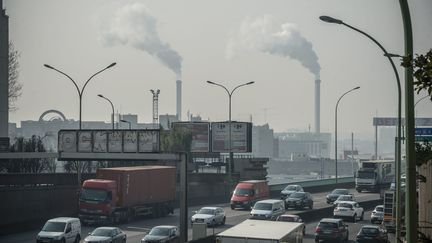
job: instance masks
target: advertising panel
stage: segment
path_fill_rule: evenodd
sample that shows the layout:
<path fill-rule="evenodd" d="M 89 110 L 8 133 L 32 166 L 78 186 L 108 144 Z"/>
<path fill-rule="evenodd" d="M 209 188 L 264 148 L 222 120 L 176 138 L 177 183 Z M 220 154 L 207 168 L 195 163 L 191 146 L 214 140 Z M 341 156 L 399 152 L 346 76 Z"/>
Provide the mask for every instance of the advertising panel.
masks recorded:
<path fill-rule="evenodd" d="M 78 134 L 78 152 L 92 152 L 92 132 L 90 131 L 79 131 Z"/>
<path fill-rule="evenodd" d="M 251 148 L 252 124 L 245 122 L 231 122 L 231 151 L 238 153 L 251 152 Z M 225 153 L 230 151 L 229 128 L 229 122 L 213 122 L 211 131 L 212 139 L 212 152 L 223 152 Z"/>
<path fill-rule="evenodd" d="M 146 130 L 144 131 L 140 131 L 138 132 L 139 144 L 138 143 L 139 152 L 158 152 L 159 150 L 160 139 L 159 134 L 159 130 Z"/>
<path fill-rule="evenodd" d="M 138 150 L 138 146 L 137 131 L 125 131 L 123 135 L 123 152 L 137 152 Z"/>
<path fill-rule="evenodd" d="M 70 131 L 62 130 L 64 131 L 59 131 L 58 138 L 58 151 L 61 152 L 76 152 L 77 150 L 77 148 L 76 131 Z"/>
<path fill-rule="evenodd" d="M 118 131 L 108 131 L 108 152 L 122 152 L 122 131 Z"/>
<path fill-rule="evenodd" d="M 93 152 L 107 152 L 107 131 L 95 131 L 93 134 Z"/>
<path fill-rule="evenodd" d="M 173 128 L 182 128 L 190 130 L 192 134 L 191 148 L 191 152 L 209 152 L 210 150 L 210 133 L 209 128 L 210 130 L 210 124 L 207 122 L 174 122 L 176 123 L 172 123 Z"/>

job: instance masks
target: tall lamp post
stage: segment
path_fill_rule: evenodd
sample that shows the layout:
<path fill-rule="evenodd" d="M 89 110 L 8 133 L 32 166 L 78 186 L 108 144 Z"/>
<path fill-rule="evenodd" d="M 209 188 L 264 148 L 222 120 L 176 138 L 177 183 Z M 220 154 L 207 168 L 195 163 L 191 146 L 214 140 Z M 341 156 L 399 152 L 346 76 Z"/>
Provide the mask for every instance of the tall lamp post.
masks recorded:
<path fill-rule="evenodd" d="M 131 130 L 131 122 L 126 120 L 121 119 L 120 121 L 126 123 L 128 123 L 129 127 L 129 130 Z"/>
<path fill-rule="evenodd" d="M 211 81 L 207 81 L 207 83 L 221 87 L 227 92 L 229 99 L 229 155 L 228 172 L 231 179 L 231 176 L 233 168 L 233 160 L 232 143 L 231 124 L 231 99 L 233 94 L 235 90 L 243 86 L 250 85 L 256 82 L 253 81 L 236 86 L 235 88 L 230 91 L 224 86 L 220 84 Z"/>
<path fill-rule="evenodd" d="M 400 192 L 401 162 L 401 95 L 402 97 L 401 91 L 401 87 L 399 75 L 395 65 L 390 54 L 386 50 L 378 41 L 368 34 L 363 31 L 343 22 L 342 20 L 337 19 L 327 16 L 320 16 L 319 18 L 323 21 L 328 23 L 341 24 L 355 31 L 360 33 L 368 38 L 374 42 L 383 52 L 389 61 L 391 65 L 395 75 L 397 83 L 398 93 L 398 118 L 397 133 L 396 156 L 396 201 L 396 238 L 399 239 L 400 237 Z"/>
<path fill-rule="evenodd" d="M 337 155 L 337 111 L 338 105 L 341 99 L 347 94 L 351 92 L 360 88 L 361 87 L 356 87 L 354 88 L 349 90 L 342 95 L 338 100 L 336 104 L 335 111 L 335 182 L 338 183 L 338 172 Z"/>
<path fill-rule="evenodd" d="M 112 110 L 111 119 L 112 127 L 113 131 L 115 129 L 114 124 L 114 112 L 115 114 L 114 106 L 110 99 L 109 99 L 101 94 L 98 94 L 98 97 L 102 98 L 106 100 L 110 103 Z"/>
<path fill-rule="evenodd" d="M 83 129 L 82 128 L 82 98 L 85 88 L 91 79 L 100 73 L 116 65 L 116 63 L 114 62 L 108 66 L 92 75 L 85 83 L 81 90 L 79 88 L 75 81 L 68 75 L 65 73 L 47 64 L 44 64 L 45 67 L 56 71 L 62 74 L 71 80 L 75 86 L 79 96 L 79 130 Z"/>
<path fill-rule="evenodd" d="M 116 65 L 115 61 L 114 63 L 109 64 L 108 66 L 92 75 L 85 83 L 83 87 L 80 90 L 76 83 L 70 76 L 63 72 L 47 64 L 44 64 L 45 67 L 51 69 L 60 73 L 67 77 L 70 81 L 71 80 L 74 85 L 75 86 L 79 96 L 79 130 L 83 129 L 82 128 L 82 98 L 85 88 L 91 79 L 100 73 Z M 78 184 L 78 188 L 81 188 L 81 161 L 78 161 L 77 176 Z"/>

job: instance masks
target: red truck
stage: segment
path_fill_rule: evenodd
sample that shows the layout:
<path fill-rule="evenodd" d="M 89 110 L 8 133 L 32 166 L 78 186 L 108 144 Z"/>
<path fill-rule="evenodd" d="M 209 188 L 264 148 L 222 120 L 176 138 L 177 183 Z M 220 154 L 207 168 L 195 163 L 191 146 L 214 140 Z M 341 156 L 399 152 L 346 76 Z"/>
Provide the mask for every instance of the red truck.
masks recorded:
<path fill-rule="evenodd" d="M 140 216 L 163 217 L 169 213 L 173 213 L 173 203 L 175 198 L 176 188 L 176 171 L 175 167 L 167 166 L 141 166 L 137 167 L 101 168 L 97 170 L 96 179 L 84 180 L 79 199 L 79 217 L 82 223 L 113 223 L 126 222 L 136 216 Z"/>

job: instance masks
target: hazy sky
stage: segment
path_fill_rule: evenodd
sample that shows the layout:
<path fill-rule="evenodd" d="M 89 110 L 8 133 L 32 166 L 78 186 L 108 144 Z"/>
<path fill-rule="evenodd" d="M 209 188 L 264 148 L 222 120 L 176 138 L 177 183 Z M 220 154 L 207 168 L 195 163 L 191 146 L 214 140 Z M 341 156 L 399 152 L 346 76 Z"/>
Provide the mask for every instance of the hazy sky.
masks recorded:
<path fill-rule="evenodd" d="M 240 88 L 233 96 L 233 120 L 249 121 L 251 115 L 254 123 L 259 125 L 267 123 L 278 132 L 294 129 L 301 131 L 314 130 L 314 81 L 318 70 L 321 80 L 321 132 L 334 132 L 334 110 L 337 99 L 346 91 L 359 85 L 361 89 L 344 97 L 338 108 L 338 130 L 342 137 L 352 132 L 360 137 L 373 137 L 372 116 L 397 116 L 397 85 L 391 66 L 375 44 L 358 33 L 343 26 L 325 23 L 317 19 L 321 15 L 331 15 L 365 31 L 374 37 L 390 52 L 403 54 L 403 27 L 398 0 L 297 0 L 260 1 L 256 0 L 195 0 L 181 1 L 73 0 L 7 0 L 3 2 L 10 21 L 10 39 L 20 53 L 20 80 L 24 86 L 23 94 L 18 103 L 19 110 L 10 115 L 10 121 L 35 120 L 46 110 L 55 109 L 62 111 L 67 118 L 78 120 L 78 95 L 72 83 L 63 76 L 42 66 L 47 63 L 67 73 L 81 86 L 92 74 L 116 61 L 116 66 L 98 75 L 87 85 L 83 98 L 83 120 L 110 120 L 111 106 L 96 95 L 101 94 L 111 99 L 119 112 L 138 114 L 140 122 L 152 122 L 152 97 L 149 89 L 160 89 L 159 114 L 175 114 L 175 81 L 180 74 L 183 81 L 182 118 L 189 112 L 213 121 L 228 120 L 228 96 L 221 88 L 207 84 L 206 80 L 222 83 L 229 88 L 253 80 L 255 84 Z M 412 0 L 410 4 L 413 27 L 415 53 L 424 53 L 432 47 L 432 0 Z M 427 99 L 417 106 L 417 116 L 432 116 L 432 104 Z M 403 83 L 403 70 L 399 68 Z M 425 95 L 421 93 L 416 99 Z"/>

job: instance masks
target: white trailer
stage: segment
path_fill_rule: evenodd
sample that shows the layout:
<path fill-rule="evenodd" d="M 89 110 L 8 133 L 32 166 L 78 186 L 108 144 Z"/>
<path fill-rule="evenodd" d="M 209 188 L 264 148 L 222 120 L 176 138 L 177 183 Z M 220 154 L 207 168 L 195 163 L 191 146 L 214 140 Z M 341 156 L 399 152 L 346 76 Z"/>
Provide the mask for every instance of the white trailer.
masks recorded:
<path fill-rule="evenodd" d="M 363 190 L 379 192 L 382 189 L 388 189 L 390 185 L 395 179 L 395 160 L 371 160 L 369 161 L 364 161 L 360 162 L 360 167 L 356 174 L 355 182 L 357 191 L 360 192 Z"/>
<path fill-rule="evenodd" d="M 247 219 L 241 223 L 230 228 L 216 235 L 216 242 L 219 243 L 289 243 L 302 243 L 303 239 L 303 223 L 273 221 L 255 220 Z"/>

